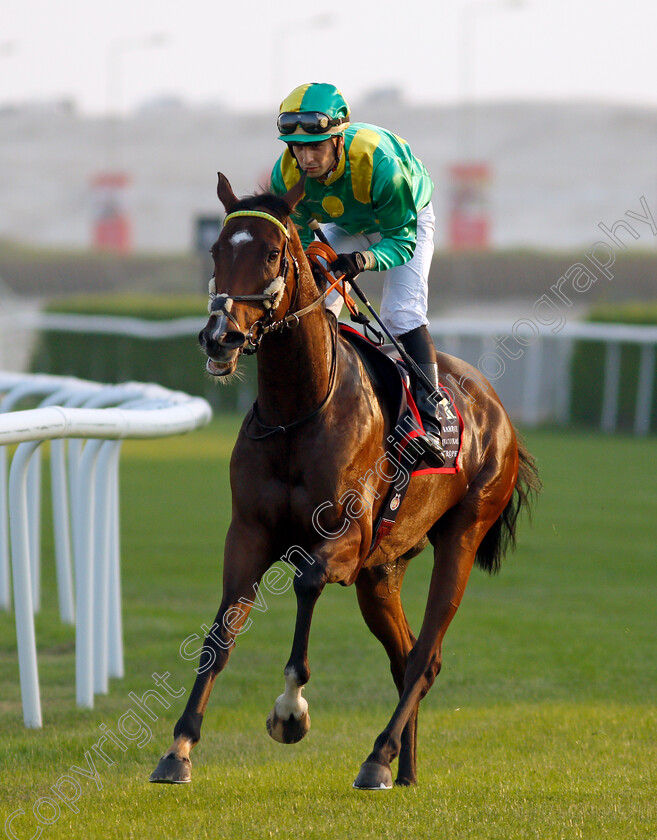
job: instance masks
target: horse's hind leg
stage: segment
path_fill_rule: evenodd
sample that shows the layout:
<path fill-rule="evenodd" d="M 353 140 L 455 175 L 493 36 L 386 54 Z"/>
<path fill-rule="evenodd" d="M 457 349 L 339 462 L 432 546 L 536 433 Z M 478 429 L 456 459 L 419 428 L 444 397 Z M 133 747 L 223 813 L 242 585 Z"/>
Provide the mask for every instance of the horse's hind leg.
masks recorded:
<path fill-rule="evenodd" d="M 418 639 L 409 656 L 404 679 L 404 689 L 397 707 L 388 725 L 375 741 L 374 749 L 363 764 L 353 786 L 363 789 L 379 789 L 387 786 L 391 777 L 390 762 L 400 754 L 402 735 L 419 702 L 429 690 L 441 668 L 443 638 L 461 602 L 478 546 L 495 518 L 479 520 L 475 512 L 469 512 L 460 506 L 448 512 L 441 521 L 434 552 L 434 565 L 424 620 Z"/>
<path fill-rule="evenodd" d="M 404 678 L 409 653 L 416 641 L 406 618 L 400 598 L 400 590 L 407 563 L 400 560 L 394 568 L 378 567 L 362 570 L 356 581 L 359 606 L 369 629 L 383 645 L 389 657 L 392 676 L 401 698 L 404 686 Z M 396 785 L 413 785 L 417 780 L 416 771 L 417 704 L 402 732 Z"/>

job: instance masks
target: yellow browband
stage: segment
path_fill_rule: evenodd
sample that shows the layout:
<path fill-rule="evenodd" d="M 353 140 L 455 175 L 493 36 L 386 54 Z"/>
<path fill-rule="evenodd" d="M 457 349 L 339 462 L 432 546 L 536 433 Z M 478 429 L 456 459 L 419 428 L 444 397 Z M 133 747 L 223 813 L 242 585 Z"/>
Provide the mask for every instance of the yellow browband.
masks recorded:
<path fill-rule="evenodd" d="M 285 235 L 288 240 L 289 238 L 289 232 L 283 223 L 273 216 L 263 211 L 248 210 L 234 212 L 227 215 L 224 221 L 224 226 L 231 220 L 238 217 L 256 217 L 263 218 L 275 224 Z"/>

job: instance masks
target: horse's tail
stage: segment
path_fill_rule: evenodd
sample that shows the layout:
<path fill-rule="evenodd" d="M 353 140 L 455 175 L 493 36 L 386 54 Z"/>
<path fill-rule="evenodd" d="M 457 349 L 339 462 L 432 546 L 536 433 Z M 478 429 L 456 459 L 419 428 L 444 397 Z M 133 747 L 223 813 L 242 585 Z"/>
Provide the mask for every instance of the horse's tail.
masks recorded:
<path fill-rule="evenodd" d="M 518 474 L 512 495 L 504 510 L 486 534 L 480 545 L 476 554 L 476 564 L 493 575 L 499 570 L 501 561 L 509 547 L 514 548 L 516 541 L 516 526 L 518 515 L 526 507 L 530 516 L 532 503 L 542 487 L 536 462 L 525 446 L 521 437 L 516 432 L 519 460 Z"/>

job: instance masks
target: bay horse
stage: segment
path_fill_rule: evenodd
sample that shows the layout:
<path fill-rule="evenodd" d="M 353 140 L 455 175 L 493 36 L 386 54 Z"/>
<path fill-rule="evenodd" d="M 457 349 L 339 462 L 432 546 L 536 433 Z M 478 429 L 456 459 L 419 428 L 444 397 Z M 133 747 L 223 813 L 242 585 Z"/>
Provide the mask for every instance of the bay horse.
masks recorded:
<path fill-rule="evenodd" d="M 440 672 L 443 638 L 461 600 L 475 559 L 487 571 L 496 571 L 507 546 L 515 541 L 516 518 L 540 485 L 534 461 L 518 438 L 494 390 L 476 370 L 458 359 L 439 353 L 440 372 L 469 387 L 453 394 L 465 425 L 458 473 L 413 476 L 391 532 L 371 554 L 373 526 L 389 480 L 372 468 L 383 457 L 393 421 L 355 349 L 338 334 L 335 319 L 326 309 L 291 216 L 304 191 L 304 178 L 283 196 L 265 193 L 238 200 L 225 176 L 219 173 L 217 194 L 228 215 L 212 251 L 214 274 L 209 320 L 199 336 L 210 375 L 224 377 L 234 373 L 241 353 L 257 350 L 257 398 L 239 433 L 231 459 L 232 519 L 225 541 L 222 600 L 213 626 L 205 640 L 197 675 L 183 714 L 174 727 L 174 740 L 150 777 L 150 782 L 181 783 L 191 781 L 190 751 L 199 741 L 203 717 L 216 677 L 225 666 L 237 636 L 243 631 L 262 576 L 283 574 L 270 566 L 282 558 L 290 564 L 297 604 L 296 622 L 290 658 L 284 670 L 285 688 L 266 721 L 270 736 L 284 744 L 299 741 L 309 729 L 308 704 L 301 692 L 310 677 L 307 649 L 314 607 L 326 583 L 356 584 L 359 607 L 367 625 L 387 651 L 400 702 L 358 773 L 353 787 L 374 790 L 392 788 L 391 762 L 398 757 L 396 785 L 415 784 L 418 705 Z M 430 541 L 435 555 L 424 618 L 417 640 L 409 626 L 399 595 L 407 565 Z M 369 498 L 354 515 L 354 488 L 362 489 L 365 476 Z"/>

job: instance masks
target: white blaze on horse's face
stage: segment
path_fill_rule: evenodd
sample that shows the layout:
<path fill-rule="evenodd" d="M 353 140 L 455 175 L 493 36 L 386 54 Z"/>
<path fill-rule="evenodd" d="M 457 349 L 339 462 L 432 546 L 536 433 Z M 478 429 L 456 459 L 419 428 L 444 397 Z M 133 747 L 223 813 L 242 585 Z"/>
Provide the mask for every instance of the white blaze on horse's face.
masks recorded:
<path fill-rule="evenodd" d="M 254 241 L 252 235 L 247 231 L 238 231 L 230 238 L 229 243 L 235 248 L 236 248 L 246 243 Z"/>

